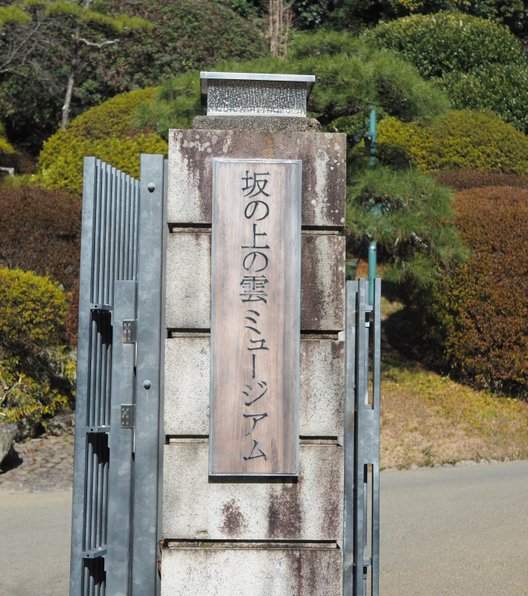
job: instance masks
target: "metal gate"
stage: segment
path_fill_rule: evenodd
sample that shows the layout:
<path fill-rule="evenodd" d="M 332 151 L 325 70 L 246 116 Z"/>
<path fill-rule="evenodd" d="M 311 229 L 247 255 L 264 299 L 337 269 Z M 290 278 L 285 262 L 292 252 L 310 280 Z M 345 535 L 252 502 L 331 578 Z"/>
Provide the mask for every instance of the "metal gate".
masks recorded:
<path fill-rule="evenodd" d="M 84 173 L 78 349 L 76 425 L 74 469 L 70 596 L 139 595 L 158 593 L 157 551 L 160 534 L 158 523 L 161 450 L 161 405 L 163 319 L 164 221 L 164 196 L 166 184 L 166 161 L 161 155 L 141 155 L 141 181 L 139 181 L 92 157 L 85 158 Z"/>
<path fill-rule="evenodd" d="M 346 394 L 345 417 L 345 500 L 344 541 L 344 596 L 378 596 L 379 592 L 380 474 L 380 382 L 381 360 L 381 280 L 376 279 L 369 282 L 361 279 L 347 282 L 346 329 Z"/>

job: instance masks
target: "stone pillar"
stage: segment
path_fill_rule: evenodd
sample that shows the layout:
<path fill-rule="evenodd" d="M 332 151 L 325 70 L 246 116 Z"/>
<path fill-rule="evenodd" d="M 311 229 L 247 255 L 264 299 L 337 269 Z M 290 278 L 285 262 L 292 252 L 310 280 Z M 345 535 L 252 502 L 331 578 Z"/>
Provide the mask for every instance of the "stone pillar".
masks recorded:
<path fill-rule="evenodd" d="M 237 82 L 237 75 L 205 73 L 204 94 L 209 94 L 208 116 L 195 118 L 192 130 L 171 130 L 169 135 L 168 224 L 166 290 L 166 322 L 164 424 L 166 438 L 164 454 L 162 531 L 163 541 L 161 595 L 337 596 L 342 594 L 343 477 L 344 344 L 346 135 L 318 132 L 318 123 L 304 115 L 309 78 L 256 75 Z M 302 200 L 299 449 L 299 478 L 209 478 L 208 453 L 210 388 L 212 160 L 216 158 L 302 160 Z M 236 116 L 229 112 L 229 95 L 235 87 Z M 258 103 L 271 94 L 272 102 Z"/>

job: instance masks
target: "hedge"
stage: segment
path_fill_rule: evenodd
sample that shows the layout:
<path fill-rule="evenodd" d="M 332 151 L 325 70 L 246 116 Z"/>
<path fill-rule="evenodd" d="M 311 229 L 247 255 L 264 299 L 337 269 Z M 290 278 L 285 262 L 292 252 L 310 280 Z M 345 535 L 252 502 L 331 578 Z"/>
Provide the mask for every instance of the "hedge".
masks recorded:
<path fill-rule="evenodd" d="M 456 194 L 457 226 L 464 241 L 471 248 L 470 260 L 447 272 L 433 294 L 427 297 L 426 308 L 427 318 L 425 338 L 434 341 L 439 348 L 437 355 L 444 367 L 457 377 L 476 386 L 514 395 L 528 396 L 528 330 L 526 324 L 528 317 L 528 234 L 528 189 L 516 187 L 489 187 L 463 191 Z"/>
<path fill-rule="evenodd" d="M 413 64 L 424 77 L 434 79 L 447 93 L 453 107 L 459 109 L 492 110 L 520 130 L 528 131 L 528 115 L 525 108 L 528 102 L 528 60 L 519 41 L 506 27 L 487 20 L 455 12 L 442 12 L 432 15 L 416 15 L 381 24 L 365 34 L 366 39 L 375 46 L 396 51 Z"/>
<path fill-rule="evenodd" d="M 60 346 L 65 341 L 64 320 L 66 309 L 66 293 L 48 278 L 19 270 L 0 269 L 0 421 L 17 423 L 19 428 L 19 438 L 34 434 L 45 425 L 45 420 L 72 404 L 75 365 L 72 355 Z"/>
<path fill-rule="evenodd" d="M 524 64 L 525 60 L 521 43 L 506 27 L 483 18 L 476 17 L 453 11 L 445 11 L 430 15 L 414 15 L 383 23 L 365 33 L 365 38 L 376 46 L 396 51 L 417 67 L 423 77 L 440 77 L 452 72 L 468 72 L 483 65 L 496 64 Z"/>
<path fill-rule="evenodd" d="M 528 137 L 493 114 L 467 111 L 451 111 L 439 117 L 428 126 L 417 122 L 403 123 L 395 118 L 389 117 L 380 122 L 378 129 L 378 147 L 380 160 L 384 163 L 400 166 L 413 166 L 425 171 L 466 169 L 528 175 Z"/>
<path fill-rule="evenodd" d="M 79 263 L 81 220 L 81 202 L 74 196 L 63 192 L 51 191 L 32 185 L 26 185 L 19 187 L 0 187 L 0 211 L 3 215 L 0 219 L 0 263 L 7 267 L 33 271 L 40 275 L 48 275 L 67 289 L 71 289 L 78 275 Z"/>
<path fill-rule="evenodd" d="M 61 343 L 64 339 L 64 319 L 66 312 L 66 297 L 65 292 L 48 278 L 19 270 L 0 269 L 0 348 L 9 353 L 34 356 L 48 346 Z"/>

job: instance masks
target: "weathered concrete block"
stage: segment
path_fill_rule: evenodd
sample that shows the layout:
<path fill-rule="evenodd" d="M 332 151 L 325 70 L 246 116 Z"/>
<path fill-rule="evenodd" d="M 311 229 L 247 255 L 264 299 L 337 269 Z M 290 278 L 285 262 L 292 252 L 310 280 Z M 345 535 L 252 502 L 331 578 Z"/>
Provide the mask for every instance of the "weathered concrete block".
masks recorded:
<path fill-rule="evenodd" d="M 165 435 L 209 435 L 210 357 L 210 336 L 194 337 L 185 336 L 166 339 L 165 350 Z M 300 410 L 300 436 L 321 437 L 339 436 L 343 434 L 344 377 L 344 342 L 327 339 L 302 339 L 301 344 L 301 387 Z"/>
<path fill-rule="evenodd" d="M 302 239 L 301 284 L 301 329 L 317 331 L 323 330 L 334 331 L 344 330 L 345 280 L 345 237 L 338 235 L 305 234 Z"/>
<path fill-rule="evenodd" d="M 302 159 L 302 224 L 307 225 L 345 227 L 346 159 L 346 134 L 305 132 L 301 133 L 264 133 L 227 130 L 170 130 L 169 139 L 168 224 L 211 224 L 212 159 L 219 157 L 233 158 L 288 159 Z"/>
<path fill-rule="evenodd" d="M 162 596 L 187 596 L 191 595 L 230 596 L 340 596 L 342 592 L 342 559 L 340 550 L 321 547 L 304 548 L 294 544 L 266 550 L 256 545 L 252 549 L 223 544 L 218 548 L 171 548 L 163 550 L 161 592 Z"/>
<path fill-rule="evenodd" d="M 166 256 L 166 326 L 170 328 L 191 329 L 209 329 L 211 305 L 210 298 L 210 283 L 211 235 L 207 233 L 188 232 L 168 235 Z"/>
<path fill-rule="evenodd" d="M 208 474 L 208 442 L 204 440 L 182 440 L 169 443 L 164 449 L 164 473 L 162 534 L 165 539 L 228 540 L 232 539 L 253 540 L 301 540 L 314 541 L 327 540 L 341 543 L 343 514 L 342 484 L 343 480 L 343 449 L 335 444 L 325 442 L 318 444 L 300 444 L 300 473 L 298 482 L 236 482 L 223 481 L 209 483 Z"/>
<path fill-rule="evenodd" d="M 166 327 L 173 329 L 209 329 L 211 312 L 210 291 L 211 239 L 210 232 L 179 232 L 168 235 L 167 246 L 166 303 Z M 345 274 L 344 268 L 345 246 L 345 237 L 335 234 L 303 234 L 302 241 L 301 268 L 301 329 L 306 330 L 342 331 L 344 327 Z"/>
<path fill-rule="evenodd" d="M 208 436 L 209 431 L 210 368 L 210 336 L 198 337 L 187 336 L 167 339 L 165 345 L 164 409 L 164 431 L 166 435 Z"/>

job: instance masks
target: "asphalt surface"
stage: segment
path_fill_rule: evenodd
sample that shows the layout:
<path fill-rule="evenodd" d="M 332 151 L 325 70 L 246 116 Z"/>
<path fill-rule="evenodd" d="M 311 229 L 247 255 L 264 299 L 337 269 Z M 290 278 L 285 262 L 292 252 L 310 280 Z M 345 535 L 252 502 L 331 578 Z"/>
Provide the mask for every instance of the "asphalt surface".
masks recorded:
<path fill-rule="evenodd" d="M 528 595 L 528 462 L 511 462 L 499 464 L 484 464 L 381 473 L 381 516 L 380 593 L 384 596 L 515 596 Z"/>
<path fill-rule="evenodd" d="M 58 492 L 28 493 L 12 493 L 0 492 L 0 596 L 63 596 L 68 595 L 70 526 L 71 522 L 71 490 Z"/>
<path fill-rule="evenodd" d="M 380 595 L 385 596 L 515 596 L 528 595 L 528 461 L 498 464 L 485 464 L 382 473 L 381 544 L 381 574 Z M 0 486 L 0 596 L 66 596 L 68 589 L 69 543 L 71 492 L 62 490 L 53 492 L 11 492 Z"/>

